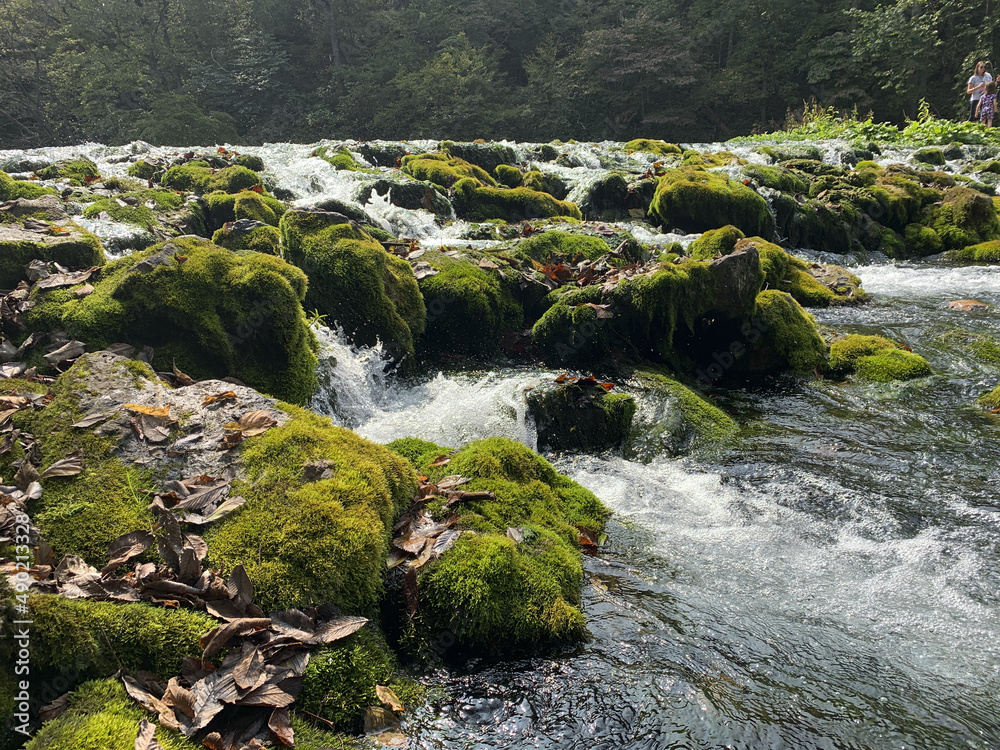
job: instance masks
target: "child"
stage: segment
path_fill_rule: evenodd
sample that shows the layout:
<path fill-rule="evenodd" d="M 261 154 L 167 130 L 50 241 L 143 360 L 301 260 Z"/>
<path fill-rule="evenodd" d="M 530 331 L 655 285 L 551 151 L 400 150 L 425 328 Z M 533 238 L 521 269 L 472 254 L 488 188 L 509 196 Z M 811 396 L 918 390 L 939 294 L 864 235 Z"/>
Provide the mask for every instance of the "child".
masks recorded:
<path fill-rule="evenodd" d="M 996 109 L 997 92 L 997 85 L 995 81 L 990 81 L 985 84 L 985 91 L 979 102 L 977 109 L 977 115 L 981 123 L 990 128 L 992 127 L 993 120 Z"/>

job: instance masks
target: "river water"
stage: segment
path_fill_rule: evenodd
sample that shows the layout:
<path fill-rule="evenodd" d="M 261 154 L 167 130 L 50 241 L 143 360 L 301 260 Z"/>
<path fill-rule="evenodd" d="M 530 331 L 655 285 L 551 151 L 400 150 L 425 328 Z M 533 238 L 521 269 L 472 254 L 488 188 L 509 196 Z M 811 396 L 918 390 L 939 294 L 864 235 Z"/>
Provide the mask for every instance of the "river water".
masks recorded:
<path fill-rule="evenodd" d="M 936 375 L 904 384 L 863 384 L 779 378 L 768 384 L 716 394 L 716 401 L 743 425 L 743 437 L 730 446 L 640 464 L 615 456 L 549 456 L 560 470 L 594 491 L 615 512 L 606 549 L 586 560 L 584 598 L 592 640 L 576 648 L 521 662 L 456 664 L 433 675 L 430 703 L 410 712 L 403 726 L 415 748 L 657 748 L 999 748 L 1000 736 L 1000 420 L 975 408 L 975 396 L 1000 382 L 1000 372 L 948 338 L 957 328 L 1000 338 L 1000 321 L 995 314 L 951 311 L 948 301 L 970 297 L 1000 307 L 1000 267 L 866 261 L 854 268 L 874 299 L 862 307 L 812 311 L 822 327 L 891 337 L 929 358 Z M 540 368 L 502 367 L 489 371 L 435 373 L 406 382 L 384 376 L 379 350 L 358 350 L 323 328 L 325 389 L 313 406 L 377 442 L 413 434 L 451 447 L 485 436 L 504 435 L 534 447 L 535 432 L 525 410 L 524 390 L 555 373 Z M 311 147 L 280 144 L 245 150 L 262 155 L 276 184 L 296 192 L 302 205 L 326 196 L 351 200 L 357 178 L 308 157 Z M 465 231 L 461 221 L 441 228 L 425 213 L 369 203 L 367 210 L 403 236 L 444 243 Z M 603 144 L 578 146 L 580 166 L 562 169 L 568 180 L 578 170 L 580 184 L 623 155 Z M 85 152 L 110 171 L 125 169 L 112 161 L 137 145 L 120 149 L 93 146 L 35 152 L 49 157 Z M 647 231 L 643 241 L 673 239 Z M 839 145 L 823 144 L 832 161 Z M 883 159 L 905 161 L 908 154 L 898 152 Z"/>

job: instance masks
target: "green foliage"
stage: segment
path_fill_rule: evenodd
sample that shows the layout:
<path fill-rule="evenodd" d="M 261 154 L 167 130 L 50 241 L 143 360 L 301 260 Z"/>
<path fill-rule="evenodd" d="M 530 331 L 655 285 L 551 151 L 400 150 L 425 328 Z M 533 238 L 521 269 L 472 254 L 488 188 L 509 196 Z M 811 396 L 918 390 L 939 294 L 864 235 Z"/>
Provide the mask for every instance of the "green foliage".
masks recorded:
<path fill-rule="evenodd" d="M 310 412 L 288 406 L 292 420 L 246 442 L 241 456 L 247 476 L 234 484 L 234 492 L 248 499 L 242 511 L 211 527 L 205 535 L 209 548 L 209 562 L 229 569 L 243 563 L 256 589 L 255 602 L 267 611 L 332 601 L 346 612 L 372 612 L 380 598 L 392 523 L 417 490 L 414 472 L 403 459 Z M 303 471 L 307 462 L 330 461 L 331 478 L 309 481 Z"/>
<path fill-rule="evenodd" d="M 150 104 L 147 111 L 135 122 L 134 129 L 135 137 L 159 146 L 207 146 L 236 142 L 239 138 L 236 120 L 225 112 L 214 111 L 207 113 L 202 110 L 193 96 L 177 93 L 165 93 L 155 98 Z"/>
<path fill-rule="evenodd" d="M 34 331 L 60 328 L 97 349 L 118 341 L 155 347 L 154 365 L 160 370 L 169 370 L 173 363 L 195 378 L 233 376 L 260 390 L 293 401 L 306 401 L 315 388 L 313 337 L 307 327 L 300 303 L 305 296 L 306 278 L 301 271 L 278 258 L 260 254 L 239 256 L 202 239 L 178 238 L 107 265 L 98 278 L 90 280 L 96 291 L 80 300 L 65 289 L 39 294 L 38 305 L 27 318 Z M 141 261 L 169 249 L 187 259 L 182 262 L 167 254 L 160 265 L 147 273 L 132 270 Z"/>

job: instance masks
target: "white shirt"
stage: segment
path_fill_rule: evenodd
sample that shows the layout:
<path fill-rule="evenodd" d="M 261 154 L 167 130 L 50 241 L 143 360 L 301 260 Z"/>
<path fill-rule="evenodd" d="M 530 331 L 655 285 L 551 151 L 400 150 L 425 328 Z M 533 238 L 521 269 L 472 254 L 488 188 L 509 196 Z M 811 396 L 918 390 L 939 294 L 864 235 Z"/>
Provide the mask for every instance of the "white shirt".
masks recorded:
<path fill-rule="evenodd" d="M 980 84 L 989 82 L 994 80 L 989 72 L 985 72 L 983 76 L 978 76 L 974 75 L 969 79 L 968 84 L 974 86 L 979 86 Z M 984 89 L 979 89 L 972 92 L 970 101 L 978 101 L 982 96 L 984 92 Z"/>

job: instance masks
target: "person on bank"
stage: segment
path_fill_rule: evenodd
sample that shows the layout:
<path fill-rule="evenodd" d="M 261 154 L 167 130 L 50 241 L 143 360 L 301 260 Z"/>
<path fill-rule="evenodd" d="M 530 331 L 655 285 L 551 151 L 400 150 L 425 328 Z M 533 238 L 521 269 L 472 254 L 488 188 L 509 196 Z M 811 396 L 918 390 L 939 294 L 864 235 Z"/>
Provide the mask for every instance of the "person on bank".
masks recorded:
<path fill-rule="evenodd" d="M 990 73 L 986 71 L 987 62 L 983 60 L 978 60 L 975 64 L 973 74 L 968 81 L 966 93 L 970 95 L 970 111 L 969 120 L 974 122 L 977 118 L 977 109 L 980 101 L 985 91 L 986 83 L 991 82 L 993 79 Z"/>
<path fill-rule="evenodd" d="M 977 108 L 977 112 L 980 123 L 989 128 L 993 127 L 993 121 L 996 109 L 997 93 L 997 85 L 995 81 L 990 81 L 985 84 L 984 92 L 980 100 Z"/>

